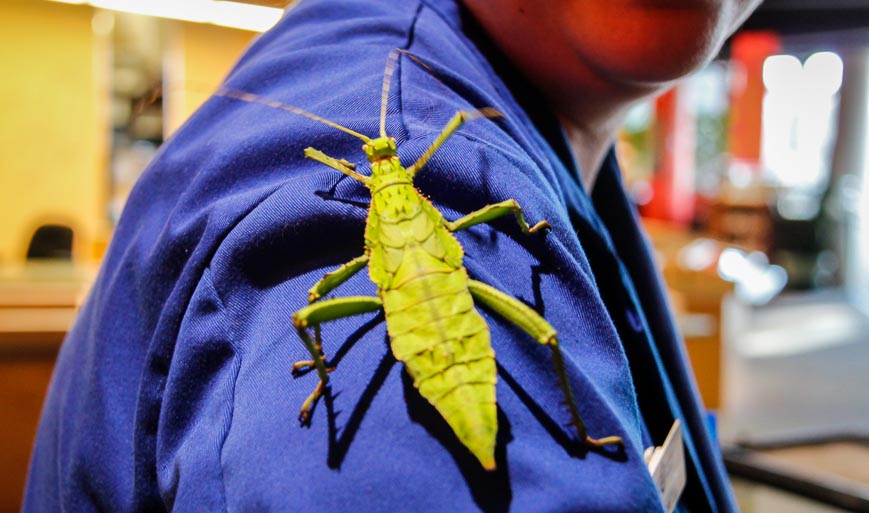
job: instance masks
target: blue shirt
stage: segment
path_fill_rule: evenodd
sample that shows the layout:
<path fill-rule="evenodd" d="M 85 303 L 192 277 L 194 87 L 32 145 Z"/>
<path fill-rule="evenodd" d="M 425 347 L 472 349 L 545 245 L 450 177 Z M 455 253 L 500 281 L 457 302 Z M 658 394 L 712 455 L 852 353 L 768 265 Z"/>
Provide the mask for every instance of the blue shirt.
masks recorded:
<path fill-rule="evenodd" d="M 318 381 L 314 373 L 291 378 L 291 363 L 310 357 L 292 327 L 290 315 L 307 303 L 307 290 L 327 272 L 361 254 L 369 191 L 354 181 L 302 155 L 308 145 L 366 168 L 359 140 L 296 114 L 223 97 L 212 98 L 165 144 L 132 193 L 90 297 L 62 347 L 35 445 L 24 511 L 564 511 L 660 511 L 662 507 L 641 455 L 645 445 L 660 444 L 675 416 L 685 422 L 689 480 L 682 506 L 695 512 L 735 510 L 719 456 L 705 432 L 694 387 L 653 266 L 611 156 L 605 164 L 591 198 L 580 188 L 577 169 L 551 116 L 485 42 L 475 25 L 449 0 L 395 2 L 364 0 L 305 0 L 253 44 L 226 80 L 226 86 L 294 105 L 368 135 L 377 135 L 382 70 L 389 50 L 404 47 L 430 65 L 431 72 L 403 58 L 392 81 L 387 128 L 405 165 L 415 162 L 457 110 L 493 106 L 505 114 L 505 119 L 474 121 L 459 129 L 417 176 L 416 184 L 450 220 L 504 199 L 516 198 L 532 224 L 545 218 L 554 228 L 546 236 L 523 236 L 510 217 L 459 232 L 469 275 L 532 305 L 558 330 L 569 376 L 591 436 L 621 435 L 625 451 L 585 452 L 576 442 L 563 409 L 548 349 L 486 310 L 499 367 L 497 471 L 488 472 L 465 450 L 391 355 L 381 315 L 354 316 L 323 325 L 324 350 L 338 365 L 307 429 L 295 420 L 302 403 Z M 377 294 L 364 271 L 337 289 L 332 297 Z"/>

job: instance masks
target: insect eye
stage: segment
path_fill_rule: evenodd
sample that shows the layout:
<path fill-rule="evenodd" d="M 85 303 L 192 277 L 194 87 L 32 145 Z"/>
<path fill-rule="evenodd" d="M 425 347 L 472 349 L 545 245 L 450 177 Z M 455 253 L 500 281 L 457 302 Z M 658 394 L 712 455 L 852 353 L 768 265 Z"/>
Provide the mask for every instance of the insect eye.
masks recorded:
<path fill-rule="evenodd" d="M 367 152 L 369 147 L 368 144 L 363 144 L 362 146 L 362 150 L 366 152 Z"/>

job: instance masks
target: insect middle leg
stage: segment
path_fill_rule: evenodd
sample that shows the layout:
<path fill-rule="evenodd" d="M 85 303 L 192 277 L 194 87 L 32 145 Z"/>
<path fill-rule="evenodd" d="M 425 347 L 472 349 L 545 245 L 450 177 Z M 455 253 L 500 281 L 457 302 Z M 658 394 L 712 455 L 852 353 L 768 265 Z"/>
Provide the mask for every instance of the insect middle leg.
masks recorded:
<path fill-rule="evenodd" d="M 531 227 L 527 222 L 524 215 L 523 209 L 515 199 L 509 199 L 498 203 L 491 204 L 468 214 L 455 221 L 449 222 L 445 222 L 445 226 L 452 232 L 468 228 L 475 225 L 488 222 L 512 213 L 515 216 L 517 223 L 524 234 L 530 234 L 542 230 L 551 228 L 548 222 L 544 220 L 537 223 Z"/>
<path fill-rule="evenodd" d="M 313 360 L 300 362 L 293 366 L 295 370 L 299 366 L 311 366 L 316 368 L 320 381 L 313 392 L 307 398 L 303 404 L 299 414 L 299 420 L 304 423 L 308 421 L 311 407 L 322 394 L 329 380 L 328 371 L 321 349 L 321 343 L 319 339 L 319 327 L 322 323 L 350 316 L 377 311 L 382 308 L 382 301 L 376 297 L 360 296 L 348 297 L 331 299 L 311 304 L 299 310 L 292 315 L 293 322 L 300 337 L 311 354 Z M 308 327 L 313 327 L 317 333 L 316 340 L 312 339 L 308 331 Z"/>
<path fill-rule="evenodd" d="M 369 258 L 366 253 L 344 264 L 334 271 L 328 273 L 310 289 L 308 295 L 309 303 L 312 303 L 336 288 L 358 272 L 367 265 Z"/>
<path fill-rule="evenodd" d="M 556 337 L 557 332 L 545 319 L 528 306 L 514 298 L 484 283 L 469 279 L 469 289 L 474 300 L 489 308 L 527 333 L 540 343 L 549 347 L 552 351 L 555 369 L 571 418 L 571 423 L 575 428 L 581 442 L 587 445 L 597 447 L 609 444 L 622 445 L 622 439 L 618 436 L 609 436 L 598 439 L 590 437 L 576 405 L 576 401 L 567 377 L 562 354 Z"/>

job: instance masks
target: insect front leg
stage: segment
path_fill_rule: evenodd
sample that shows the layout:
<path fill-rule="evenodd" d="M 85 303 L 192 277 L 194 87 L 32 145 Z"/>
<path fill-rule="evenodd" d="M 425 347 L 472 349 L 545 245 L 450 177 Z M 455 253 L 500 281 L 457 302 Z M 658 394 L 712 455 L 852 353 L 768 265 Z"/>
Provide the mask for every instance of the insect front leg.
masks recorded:
<path fill-rule="evenodd" d="M 589 446 L 598 447 L 609 444 L 622 445 L 622 439 L 618 436 L 609 436 L 598 439 L 593 438 L 588 435 L 587 429 L 580 415 L 573 392 L 568 381 L 562 354 L 556 337 L 557 331 L 535 311 L 520 301 L 484 283 L 469 279 L 469 290 L 475 300 L 503 317 L 530 335 L 539 342 L 549 347 L 552 351 L 555 370 L 571 417 L 571 423 L 575 428 L 581 442 Z"/>
<path fill-rule="evenodd" d="M 300 362 L 294 365 L 294 370 L 306 366 L 313 366 L 317 370 L 320 380 L 314 391 L 310 394 L 301 407 L 299 418 L 300 422 L 305 423 L 309 421 L 311 407 L 322 394 L 329 380 L 327 365 L 323 357 L 319 337 L 319 327 L 322 323 L 342 318 L 376 311 L 382 308 L 382 301 L 376 297 L 360 296 L 352 296 L 343 298 L 337 298 L 311 304 L 299 310 L 292 315 L 293 323 L 300 337 L 311 354 L 313 360 Z M 316 340 L 311 338 L 307 328 L 314 328 L 316 332 Z"/>
<path fill-rule="evenodd" d="M 488 205 L 480 209 L 470 213 L 455 221 L 451 222 L 445 221 L 445 226 L 452 232 L 468 228 L 475 225 L 488 222 L 512 213 L 515 216 L 517 223 L 524 234 L 528 234 L 535 233 L 540 230 L 546 230 L 551 228 L 548 222 L 544 220 L 537 223 L 533 226 L 529 225 L 525 218 L 523 209 L 515 199 L 509 199 L 498 203 Z"/>
<path fill-rule="evenodd" d="M 327 155 L 321 151 L 310 147 L 304 150 L 305 156 L 335 169 L 367 186 L 371 179 L 355 171 L 355 165 L 343 159 L 337 159 Z"/>
<path fill-rule="evenodd" d="M 407 168 L 408 173 L 412 177 L 425 165 L 444 142 L 460 127 L 466 122 L 483 117 L 491 118 L 504 116 L 500 112 L 491 107 L 487 107 L 474 111 L 459 111 L 453 116 L 436 139 L 430 146 L 414 164 Z"/>

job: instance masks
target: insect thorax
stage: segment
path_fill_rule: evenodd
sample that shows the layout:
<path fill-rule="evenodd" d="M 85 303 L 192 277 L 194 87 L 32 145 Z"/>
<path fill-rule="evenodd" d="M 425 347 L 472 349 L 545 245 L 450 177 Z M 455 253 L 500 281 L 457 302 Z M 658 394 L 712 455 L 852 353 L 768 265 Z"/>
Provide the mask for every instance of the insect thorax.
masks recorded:
<path fill-rule="evenodd" d="M 369 158 L 371 167 L 371 179 L 368 186 L 371 191 L 372 195 L 376 195 L 385 187 L 399 184 L 412 186 L 412 178 L 393 151 L 391 154 L 384 152 L 385 153 L 380 159 L 371 159 L 373 151 L 370 150 L 371 142 L 366 147 L 366 153 Z M 384 139 L 373 140 L 372 143 Z"/>
<path fill-rule="evenodd" d="M 371 163 L 372 174 L 368 184 L 372 197 L 372 206 L 378 215 L 389 221 L 396 221 L 414 216 L 421 207 L 420 202 L 422 198 L 413 186 L 411 177 L 401 164 L 397 155 L 393 157 Z"/>

